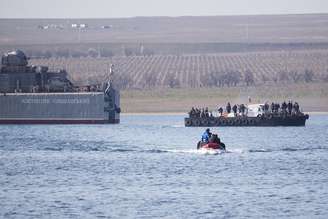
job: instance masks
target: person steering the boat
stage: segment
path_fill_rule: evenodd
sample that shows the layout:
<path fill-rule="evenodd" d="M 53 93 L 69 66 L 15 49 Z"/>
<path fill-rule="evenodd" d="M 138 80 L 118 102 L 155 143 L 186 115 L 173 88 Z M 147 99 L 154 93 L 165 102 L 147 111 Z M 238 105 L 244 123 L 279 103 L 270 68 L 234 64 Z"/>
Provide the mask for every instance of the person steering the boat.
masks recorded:
<path fill-rule="evenodd" d="M 202 134 L 202 142 L 204 143 L 208 143 L 210 138 L 212 134 L 213 133 L 211 133 L 209 128 L 205 129 L 207 130 Z"/>

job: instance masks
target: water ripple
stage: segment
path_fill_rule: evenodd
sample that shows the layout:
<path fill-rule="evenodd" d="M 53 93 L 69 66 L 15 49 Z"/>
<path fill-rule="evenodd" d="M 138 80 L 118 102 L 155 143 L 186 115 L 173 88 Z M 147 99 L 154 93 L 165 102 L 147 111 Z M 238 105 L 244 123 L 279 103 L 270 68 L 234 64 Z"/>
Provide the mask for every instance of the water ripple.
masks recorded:
<path fill-rule="evenodd" d="M 327 116 L 312 116 L 305 127 L 297 127 L 233 128 L 229 127 L 213 128 L 212 132 L 218 132 L 227 147 L 227 151 L 209 154 L 195 148 L 204 128 L 185 128 L 180 125 L 183 120 L 182 116 L 130 116 L 122 118 L 122 125 L 80 125 L 64 126 L 60 125 L 22 126 L 1 126 L 0 135 L 0 218 L 160 218 L 293 218 L 326 218 L 328 214 L 328 175 L 327 171 L 328 157 Z"/>

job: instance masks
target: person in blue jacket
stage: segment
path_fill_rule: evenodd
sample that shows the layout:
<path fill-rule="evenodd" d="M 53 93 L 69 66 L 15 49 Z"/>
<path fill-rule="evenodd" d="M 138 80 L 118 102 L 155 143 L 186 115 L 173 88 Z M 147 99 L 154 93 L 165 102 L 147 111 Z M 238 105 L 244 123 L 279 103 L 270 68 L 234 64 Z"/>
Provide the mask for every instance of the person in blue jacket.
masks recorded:
<path fill-rule="evenodd" d="M 208 143 L 210 138 L 212 134 L 213 133 L 211 133 L 209 128 L 208 127 L 204 133 L 203 132 L 202 139 L 203 144 L 204 143 Z"/>

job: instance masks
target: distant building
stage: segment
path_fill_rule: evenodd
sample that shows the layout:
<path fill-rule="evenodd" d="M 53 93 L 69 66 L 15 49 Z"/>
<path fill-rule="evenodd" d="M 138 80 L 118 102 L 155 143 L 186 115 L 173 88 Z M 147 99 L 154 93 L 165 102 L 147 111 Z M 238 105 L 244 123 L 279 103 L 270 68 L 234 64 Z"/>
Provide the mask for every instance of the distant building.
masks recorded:
<path fill-rule="evenodd" d="M 38 29 L 49 29 L 49 26 L 47 25 L 38 25 Z"/>
<path fill-rule="evenodd" d="M 112 28 L 112 25 L 104 25 L 100 27 L 103 29 L 108 29 Z"/>
<path fill-rule="evenodd" d="M 70 25 L 72 26 L 70 27 L 74 28 L 78 28 L 83 29 L 88 27 L 88 25 L 86 24 L 74 24 L 76 23 Z"/>
<path fill-rule="evenodd" d="M 87 24 L 81 24 L 80 23 L 79 28 L 87 28 L 88 27 Z"/>
<path fill-rule="evenodd" d="M 60 24 L 59 25 L 57 24 L 48 24 L 46 25 L 38 25 L 37 28 L 40 29 L 46 30 L 47 29 L 64 29 L 64 26 Z"/>

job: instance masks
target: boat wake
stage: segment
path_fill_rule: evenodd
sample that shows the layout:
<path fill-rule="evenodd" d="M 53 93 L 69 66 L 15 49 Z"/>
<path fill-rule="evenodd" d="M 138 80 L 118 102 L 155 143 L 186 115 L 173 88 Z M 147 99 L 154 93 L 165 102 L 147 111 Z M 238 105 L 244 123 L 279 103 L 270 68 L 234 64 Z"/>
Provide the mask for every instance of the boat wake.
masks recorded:
<path fill-rule="evenodd" d="M 261 153 L 266 153 L 289 152 L 287 153 L 296 152 L 302 152 L 318 150 L 328 150 L 328 147 L 312 147 L 296 148 L 288 147 L 271 149 L 263 148 L 255 148 L 251 149 L 243 148 L 233 148 L 229 147 L 227 150 L 211 149 L 181 149 L 155 148 L 143 149 L 135 145 L 128 145 L 128 147 L 123 147 L 119 144 L 110 143 L 106 142 L 65 142 L 67 143 L 59 142 L 51 142 L 45 147 L 39 147 L 36 149 L 41 150 L 59 152 L 67 150 L 75 151 L 98 152 L 124 153 L 148 153 L 152 154 L 165 153 L 188 154 L 209 155 L 215 155 L 228 153 L 235 154 Z"/>
<path fill-rule="evenodd" d="M 285 147 L 287 148 L 271 149 L 251 149 L 246 152 L 253 153 L 262 153 L 279 152 L 295 152 L 306 151 L 323 150 L 327 150 L 327 148 L 321 147 L 313 147 L 297 148 L 293 148 Z"/>
<path fill-rule="evenodd" d="M 193 154 L 210 155 L 216 155 L 226 153 L 227 151 L 216 149 L 190 149 L 188 150 L 167 150 L 167 152 L 174 153 L 184 153 Z"/>
<path fill-rule="evenodd" d="M 323 150 L 327 150 L 326 148 L 318 147 L 316 148 L 285 148 L 273 150 L 267 149 L 245 149 L 237 148 L 225 150 L 213 149 L 178 149 L 158 150 L 153 150 L 145 151 L 143 152 L 162 153 L 171 153 L 190 154 L 211 155 L 216 155 L 229 153 L 230 154 L 237 154 L 258 153 L 262 153 L 283 152 L 295 152 L 304 151 Z"/>

